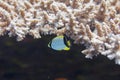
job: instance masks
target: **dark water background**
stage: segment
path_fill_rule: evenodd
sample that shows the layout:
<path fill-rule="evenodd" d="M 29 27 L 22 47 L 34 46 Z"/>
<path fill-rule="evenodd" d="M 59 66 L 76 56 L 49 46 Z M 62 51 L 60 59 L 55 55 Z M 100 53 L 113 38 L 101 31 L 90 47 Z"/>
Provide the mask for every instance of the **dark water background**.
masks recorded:
<path fill-rule="evenodd" d="M 60 51 L 60 52 L 52 50 L 51 49 L 47 47 L 48 42 L 54 37 L 52 36 L 44 36 L 40 39 L 33 39 L 33 38 L 28 36 L 24 41 L 18 42 L 14 39 L 16 38 L 10 38 L 7 36 L 3 36 L 5 37 L 0 37 L 0 80 L 120 80 L 120 66 L 116 65 L 114 62 L 114 60 L 109 60 L 104 56 L 100 55 L 96 57 L 95 56 L 92 60 L 90 59 L 86 59 L 84 55 L 79 52 L 83 49 L 84 49 L 83 45 L 72 45 L 71 50 L 69 51 Z M 63 78 L 61 79 L 56 79 L 58 78 Z"/>

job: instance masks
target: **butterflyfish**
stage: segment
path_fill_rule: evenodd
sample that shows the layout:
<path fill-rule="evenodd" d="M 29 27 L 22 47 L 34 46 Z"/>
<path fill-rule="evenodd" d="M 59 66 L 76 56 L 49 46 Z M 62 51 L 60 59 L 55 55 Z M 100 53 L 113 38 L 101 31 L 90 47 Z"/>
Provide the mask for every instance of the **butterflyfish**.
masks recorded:
<path fill-rule="evenodd" d="M 48 47 L 53 48 L 51 49 L 59 51 L 66 50 L 66 51 L 70 50 L 71 43 L 70 42 L 70 41 L 66 36 L 62 35 L 60 36 L 58 36 L 54 38 L 49 42 Z"/>

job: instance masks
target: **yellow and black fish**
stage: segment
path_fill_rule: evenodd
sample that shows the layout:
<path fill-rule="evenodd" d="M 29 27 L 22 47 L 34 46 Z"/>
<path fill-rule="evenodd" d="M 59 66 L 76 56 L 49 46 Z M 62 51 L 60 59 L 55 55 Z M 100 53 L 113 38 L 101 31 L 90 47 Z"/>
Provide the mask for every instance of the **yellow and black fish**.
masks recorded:
<path fill-rule="evenodd" d="M 53 40 L 49 42 L 48 47 L 49 47 L 55 50 L 59 51 L 66 50 L 70 50 L 70 48 L 71 44 L 69 39 L 65 36 L 61 35 L 62 36 L 58 36 L 52 39 Z"/>

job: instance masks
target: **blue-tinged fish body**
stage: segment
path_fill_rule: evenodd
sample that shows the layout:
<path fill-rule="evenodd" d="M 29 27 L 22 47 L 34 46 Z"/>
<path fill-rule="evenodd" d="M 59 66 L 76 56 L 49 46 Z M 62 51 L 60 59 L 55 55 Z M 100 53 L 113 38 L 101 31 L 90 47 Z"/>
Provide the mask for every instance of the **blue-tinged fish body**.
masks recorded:
<path fill-rule="evenodd" d="M 70 50 L 70 43 L 69 39 L 68 41 L 66 37 L 62 35 L 63 36 L 58 36 L 52 39 L 52 40 L 48 45 L 48 47 L 52 48 L 52 49 L 60 51 L 63 50 Z"/>

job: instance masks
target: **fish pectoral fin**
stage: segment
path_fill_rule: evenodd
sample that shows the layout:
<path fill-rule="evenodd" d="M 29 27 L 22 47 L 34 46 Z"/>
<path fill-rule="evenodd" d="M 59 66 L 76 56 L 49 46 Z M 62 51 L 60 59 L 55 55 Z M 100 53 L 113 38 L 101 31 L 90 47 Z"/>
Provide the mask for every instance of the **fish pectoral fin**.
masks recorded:
<path fill-rule="evenodd" d="M 64 50 L 70 50 L 70 48 L 69 47 L 65 47 Z"/>

